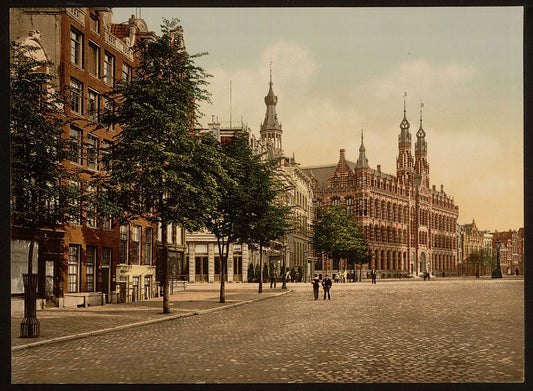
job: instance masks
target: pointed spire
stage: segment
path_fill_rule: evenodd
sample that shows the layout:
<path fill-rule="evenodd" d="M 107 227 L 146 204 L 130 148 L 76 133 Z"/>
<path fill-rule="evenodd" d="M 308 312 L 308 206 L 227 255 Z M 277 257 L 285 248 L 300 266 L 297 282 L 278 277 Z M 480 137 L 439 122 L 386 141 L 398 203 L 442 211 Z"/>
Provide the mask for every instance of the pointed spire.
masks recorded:
<path fill-rule="evenodd" d="M 269 83 L 271 87 L 273 83 L 272 82 L 272 61 L 270 58 L 270 81 Z"/>
<path fill-rule="evenodd" d="M 425 136 L 425 131 L 423 130 L 422 123 L 422 109 L 424 106 L 424 104 L 421 99 L 420 106 L 420 125 L 419 129 L 417 133 L 417 137 L 420 138 L 426 137 Z"/>
<path fill-rule="evenodd" d="M 404 130 L 408 130 L 410 126 L 409 122 L 407 121 L 406 114 L 406 101 L 407 91 L 404 91 L 404 116 L 402 121 L 400 125 L 400 129 L 401 127 L 402 131 Z"/>
<path fill-rule="evenodd" d="M 365 168 L 369 168 L 368 161 L 366 157 L 366 149 L 363 142 L 363 129 L 361 129 L 361 145 L 359 149 L 359 155 L 355 168 L 358 169 Z"/>

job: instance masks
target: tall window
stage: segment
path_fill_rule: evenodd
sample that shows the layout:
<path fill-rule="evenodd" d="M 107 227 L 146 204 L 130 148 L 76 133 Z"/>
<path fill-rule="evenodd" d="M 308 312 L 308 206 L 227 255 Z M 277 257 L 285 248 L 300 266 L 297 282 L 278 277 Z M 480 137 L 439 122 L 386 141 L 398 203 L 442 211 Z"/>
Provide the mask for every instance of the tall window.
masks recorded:
<path fill-rule="evenodd" d="M 79 182 L 73 181 L 72 180 L 71 185 L 72 186 L 76 188 L 77 188 L 78 193 L 78 197 L 73 197 L 72 196 L 70 205 L 72 208 L 72 213 L 70 213 L 69 217 L 69 221 L 73 224 L 81 224 L 81 204 L 80 200 L 81 194 L 81 186 Z"/>
<path fill-rule="evenodd" d="M 94 32 L 98 34 L 99 34 L 100 21 L 96 15 L 91 14 L 89 24 L 90 22 L 90 29 Z"/>
<path fill-rule="evenodd" d="M 88 65 L 88 70 L 89 74 L 95 77 L 99 77 L 100 63 L 100 47 L 94 43 L 93 42 L 89 42 Z"/>
<path fill-rule="evenodd" d="M 74 163 L 82 165 L 81 143 L 82 135 L 82 131 L 76 128 L 72 127 L 70 129 L 69 153 L 69 160 Z"/>
<path fill-rule="evenodd" d="M 113 84 L 114 71 L 115 65 L 115 57 L 110 54 L 106 52 L 105 51 L 104 60 L 104 82 L 109 85 Z"/>
<path fill-rule="evenodd" d="M 82 100 L 83 92 L 83 84 L 79 81 L 71 77 L 70 86 L 70 109 L 74 112 L 79 114 L 83 114 L 83 104 Z"/>
<path fill-rule="evenodd" d="M 83 36 L 80 32 L 73 28 L 71 30 L 71 63 L 81 68 L 82 66 L 82 60 L 83 56 L 82 54 L 83 40 Z"/>
<path fill-rule="evenodd" d="M 352 198 L 347 198 L 346 201 L 346 210 L 347 216 L 353 216 L 354 212 L 354 199 Z"/>
<path fill-rule="evenodd" d="M 233 274 L 242 274 L 242 256 L 240 255 L 236 255 L 238 256 L 234 256 L 233 269 Z"/>
<path fill-rule="evenodd" d="M 113 130 L 114 128 L 114 122 L 110 121 L 109 120 L 114 111 L 114 104 L 112 100 L 110 98 L 104 97 L 104 117 L 108 117 L 107 118 L 109 122 L 107 126 L 108 131 L 109 130 Z"/>
<path fill-rule="evenodd" d="M 97 137 L 93 135 L 88 135 L 87 138 L 87 168 L 94 170 L 98 169 L 98 151 L 99 141 Z"/>
<path fill-rule="evenodd" d="M 136 264 L 140 264 L 141 258 L 141 226 L 134 225 L 133 229 L 133 233 L 132 237 L 133 245 L 133 263 Z"/>
<path fill-rule="evenodd" d="M 88 202 L 86 209 L 87 217 L 87 226 L 92 228 L 96 228 L 97 226 L 97 220 L 96 207 L 93 202 Z M 88 185 L 87 188 L 87 193 L 89 196 L 93 196 L 95 192 L 95 190 L 93 186 Z"/>
<path fill-rule="evenodd" d="M 101 145 L 101 151 L 100 168 L 98 169 L 105 171 L 109 169 L 109 163 L 108 158 L 111 151 L 111 149 L 112 145 L 110 141 L 103 139 Z"/>
<path fill-rule="evenodd" d="M 126 83 L 129 82 L 131 82 L 132 78 L 132 69 L 128 64 L 124 63 L 123 62 L 122 69 L 122 81 Z"/>
<path fill-rule="evenodd" d="M 102 250 L 102 267 L 110 267 L 112 263 L 112 253 L 113 249 L 109 247 L 103 247 Z"/>
<path fill-rule="evenodd" d="M 153 232 L 152 228 L 146 226 L 145 231 L 145 263 L 148 265 L 152 265 L 153 259 L 153 247 L 152 242 L 153 244 L 152 236 L 153 238 Z"/>
<path fill-rule="evenodd" d="M 87 246 L 86 251 L 86 277 L 85 282 L 86 288 L 86 292 L 95 292 L 95 283 L 94 285 L 95 277 L 95 268 L 97 256 L 97 248 L 93 246 Z"/>
<path fill-rule="evenodd" d="M 68 292 L 70 293 L 74 292 L 78 292 L 78 274 L 80 255 L 80 245 L 76 244 L 69 244 L 68 267 Z"/>
<path fill-rule="evenodd" d="M 128 262 L 128 225 L 121 225 L 120 228 L 120 263 L 123 264 L 127 264 Z"/>
<path fill-rule="evenodd" d="M 87 104 L 87 109 L 88 119 L 93 122 L 98 122 L 99 118 L 98 117 L 100 108 L 99 99 L 99 95 L 96 91 L 88 89 L 88 93 Z"/>
<path fill-rule="evenodd" d="M 339 206 L 339 199 L 337 198 L 335 198 L 331 200 L 331 205 L 334 206 Z"/>

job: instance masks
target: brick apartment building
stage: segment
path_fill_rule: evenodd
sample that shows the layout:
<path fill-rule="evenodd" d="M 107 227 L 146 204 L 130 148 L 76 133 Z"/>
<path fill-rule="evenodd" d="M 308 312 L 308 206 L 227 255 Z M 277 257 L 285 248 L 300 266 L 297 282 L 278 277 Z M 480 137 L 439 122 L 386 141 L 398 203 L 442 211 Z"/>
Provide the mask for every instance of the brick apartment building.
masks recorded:
<path fill-rule="evenodd" d="M 107 110 L 113 110 L 113 102 L 103 96 L 122 80 L 130 80 L 137 61 L 132 49 L 136 41 L 155 38 L 154 33 L 149 31 L 144 20 L 133 17 L 123 24 L 114 24 L 112 9 L 105 7 L 94 8 L 12 8 L 10 16 L 10 40 L 38 46 L 43 57 L 54 64 L 53 74 L 61 91 L 69 88 L 69 103 L 66 108 L 66 114 L 73 122 L 64 128 L 64 137 L 70 141 L 70 159 L 63 164 L 70 170 L 78 172 L 81 192 L 85 195 L 97 190 L 91 186 L 91 175 L 105 170 L 101 157 L 108 151 L 120 129 L 119 125 L 101 126 L 100 117 Z M 43 230 L 38 240 L 38 264 L 36 269 L 39 276 L 38 295 L 41 300 L 61 306 L 89 303 L 140 300 L 149 298 L 158 293 L 156 278 L 156 261 L 158 229 L 153 223 L 140 219 L 118 227 L 111 219 L 101 219 L 79 199 L 79 213 L 70 217 L 69 223 L 55 231 Z M 25 271 L 27 233 L 12 226 L 12 295 L 22 294 L 21 273 Z M 184 231 L 175 227 L 170 230 L 169 240 L 175 252 L 184 255 Z"/>

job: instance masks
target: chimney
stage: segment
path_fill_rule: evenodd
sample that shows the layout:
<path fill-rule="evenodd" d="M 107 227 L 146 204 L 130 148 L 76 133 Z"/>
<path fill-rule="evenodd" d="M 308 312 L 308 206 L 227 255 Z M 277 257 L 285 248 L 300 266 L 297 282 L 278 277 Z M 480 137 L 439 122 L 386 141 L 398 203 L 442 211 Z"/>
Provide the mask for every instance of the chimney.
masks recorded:
<path fill-rule="evenodd" d="M 443 192 L 443 185 L 441 183 L 441 192 Z"/>
<path fill-rule="evenodd" d="M 380 174 L 381 172 L 381 165 L 377 165 L 377 170 Z"/>
<path fill-rule="evenodd" d="M 436 186 L 434 185 L 433 184 L 432 188 L 435 193 L 436 190 Z"/>
<path fill-rule="evenodd" d="M 345 149 L 340 149 L 340 160 L 343 161 L 345 160 Z"/>

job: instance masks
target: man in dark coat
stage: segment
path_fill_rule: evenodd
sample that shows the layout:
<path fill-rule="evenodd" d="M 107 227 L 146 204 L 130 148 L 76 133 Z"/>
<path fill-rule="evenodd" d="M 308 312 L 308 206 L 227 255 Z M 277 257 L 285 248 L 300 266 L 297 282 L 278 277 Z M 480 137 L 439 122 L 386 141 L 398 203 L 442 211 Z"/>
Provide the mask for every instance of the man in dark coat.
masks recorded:
<path fill-rule="evenodd" d="M 319 288 L 319 284 L 320 282 L 318 278 L 319 277 L 315 277 L 311 282 L 313 284 L 313 288 L 314 298 L 316 301 L 318 298 Z"/>
<path fill-rule="evenodd" d="M 274 287 L 275 289 L 276 287 L 277 274 L 274 271 L 272 274 L 271 272 L 270 283 L 270 288 Z"/>
<path fill-rule="evenodd" d="M 326 274 L 324 281 L 323 279 L 322 284 L 324 291 L 324 301 L 326 298 L 326 293 L 328 297 L 328 300 L 330 300 L 330 289 L 332 285 L 332 282 L 330 278 Z"/>

